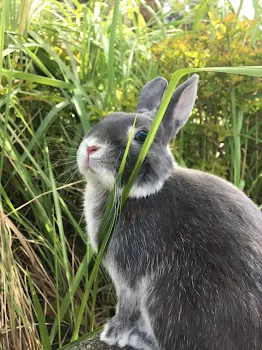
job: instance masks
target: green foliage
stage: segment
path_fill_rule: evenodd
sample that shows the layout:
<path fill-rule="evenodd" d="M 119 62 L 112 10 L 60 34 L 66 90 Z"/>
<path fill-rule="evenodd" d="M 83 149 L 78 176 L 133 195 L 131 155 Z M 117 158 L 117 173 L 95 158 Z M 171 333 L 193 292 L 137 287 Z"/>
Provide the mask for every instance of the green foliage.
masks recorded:
<path fill-rule="evenodd" d="M 1 346 L 16 349 L 22 348 L 41 349 L 42 317 L 37 304 L 33 302 L 27 282 L 26 266 L 30 272 L 31 279 L 41 305 L 49 334 L 48 342 L 56 348 L 100 325 L 109 315 L 116 300 L 103 270 L 99 276 L 97 293 L 92 287 L 92 280 L 96 275 L 98 265 L 86 241 L 82 219 L 82 191 L 84 183 L 78 179 L 75 154 L 83 132 L 114 108 L 123 108 L 121 101 L 125 101 L 125 109 L 132 109 L 135 101 L 132 97 L 142 84 L 135 79 L 138 75 L 146 81 L 155 75 L 154 66 L 140 67 L 141 57 L 150 57 L 149 33 L 153 42 L 157 42 L 165 30 L 153 32 L 157 21 L 151 21 L 150 30 L 139 11 L 139 7 L 123 7 L 113 15 L 113 7 L 105 3 L 94 2 L 86 6 L 76 2 L 76 9 L 55 1 L 45 2 L 39 8 L 36 1 L 24 1 L 21 5 L 4 0 L 1 16 L 12 20 L 1 23 L 3 53 L 0 98 L 0 171 L 1 183 L 0 188 L 1 248 L 6 254 L 1 253 L 1 273 L 0 310 L 6 331 L 5 335 L 0 341 Z M 4 248 L 11 238 L 14 242 L 8 251 Z M 112 36 L 112 20 L 116 34 Z M 110 69 L 115 71 L 113 75 L 107 74 Z M 100 305 L 109 305 L 101 310 Z M 81 303 L 84 299 L 88 300 L 87 304 Z M 15 273 L 10 274 L 10 267 Z"/>
<path fill-rule="evenodd" d="M 41 338 L 45 337 L 46 345 L 57 348 L 99 327 L 111 313 L 115 300 L 108 278 L 99 263 L 101 257 L 95 258 L 87 242 L 82 217 L 82 194 L 84 182 L 78 178 L 75 156 L 76 150 L 84 131 L 113 110 L 134 111 L 141 86 L 160 73 L 169 80 L 174 71 L 183 68 L 253 65 L 261 65 L 260 12 L 256 7 L 256 21 L 243 19 L 224 8 L 219 9 L 213 1 L 191 2 L 189 13 L 184 10 L 186 2 L 178 2 L 177 14 L 164 15 L 161 7 L 153 9 L 143 2 L 150 15 L 147 19 L 142 15 L 140 2 L 126 1 L 88 2 L 88 6 L 74 0 L 75 7 L 53 0 L 42 2 L 25 0 L 20 3 L 15 0 L 0 0 L 0 47 L 2 54 L 0 60 L 0 179 L 0 312 L 5 332 L 0 341 L 0 347 L 42 349 Z M 173 145 L 177 161 L 182 165 L 209 171 L 228 179 L 247 192 L 259 205 L 262 201 L 261 108 L 261 81 L 257 78 L 213 72 L 201 73 L 199 97 L 190 121 Z M 180 19 L 174 22 L 166 21 L 167 17 Z"/>

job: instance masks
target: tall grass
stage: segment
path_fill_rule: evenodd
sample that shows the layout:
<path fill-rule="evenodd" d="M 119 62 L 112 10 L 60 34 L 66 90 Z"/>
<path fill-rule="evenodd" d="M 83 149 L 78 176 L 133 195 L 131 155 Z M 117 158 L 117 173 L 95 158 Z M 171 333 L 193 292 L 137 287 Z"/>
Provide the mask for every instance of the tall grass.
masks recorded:
<path fill-rule="evenodd" d="M 105 2 L 89 2 L 89 7 L 74 0 L 75 8 L 54 0 L 42 2 L 24 0 L 21 4 L 16 1 L 2 0 L 0 34 L 1 59 L 0 64 L 1 89 L 0 94 L 0 229 L 0 323 L 3 330 L 0 340 L 0 346 L 9 349 L 39 349 L 58 348 L 99 327 L 112 312 L 115 298 L 107 276 L 100 264 L 103 248 L 96 258 L 87 242 L 82 216 L 82 194 L 84 183 L 78 177 L 75 154 L 83 133 L 110 111 L 119 108 L 126 110 L 134 109 L 134 101 L 143 84 L 157 74 L 158 67 L 151 50 L 154 44 L 170 36 L 178 35 L 185 30 L 186 18 L 175 25 L 164 20 L 163 11 L 160 5 L 156 11 L 150 8 L 151 18 L 147 23 L 140 11 L 140 2 L 131 7 L 130 3 L 114 1 L 114 7 Z M 161 108 L 124 194 L 123 203 L 153 138 L 173 89 L 183 75 L 195 71 L 191 69 L 178 72 L 172 79 Z M 232 148 L 232 155 L 236 185 L 241 184 L 240 132 L 243 115 L 241 110 L 236 109 L 233 116 L 234 130 Z M 214 68 L 213 71 L 247 74 L 261 76 L 261 68 Z M 210 2 L 204 1 L 195 10 L 196 16 L 192 28 L 194 34 Z M 102 229 L 108 239 L 115 220 Z M 256 40 L 258 33 L 257 27 L 252 36 Z M 234 93 L 231 101 L 234 108 Z M 257 141 L 260 136 L 257 128 Z"/>
<path fill-rule="evenodd" d="M 1 17 L 9 21 L 1 21 L 2 53 L 1 70 L 2 74 L 1 107 L 0 123 L 1 171 L 0 199 L 1 207 L 1 265 L 4 272 L 1 276 L 1 323 L 5 329 L 4 337 L 0 341 L 2 347 L 18 349 L 39 349 L 48 344 L 56 348 L 78 337 L 79 331 L 86 332 L 104 322 L 114 301 L 114 296 L 103 271 L 97 286 L 98 296 L 92 295 L 92 277 L 99 265 L 94 263 L 93 254 L 88 245 L 83 231 L 81 207 L 82 187 L 75 170 L 75 153 L 83 131 L 87 131 L 92 123 L 101 118 L 100 110 L 110 110 L 117 105 L 115 86 L 122 87 L 134 84 L 136 73 L 143 74 L 138 62 L 145 53 L 144 47 L 140 46 L 148 32 L 146 25 L 140 28 L 124 25 L 123 17 L 127 15 L 128 7 L 120 9 L 107 7 L 106 3 L 94 3 L 89 7 L 76 3 L 77 7 L 73 9 L 56 1 L 46 2 L 38 9 L 35 2 L 22 2 L 20 7 L 18 3 L 3 0 Z M 115 49 L 124 36 L 130 40 L 121 41 L 121 57 Z M 138 6 L 132 9 L 132 19 L 139 10 Z M 108 304 L 108 308 L 98 309 L 101 304 Z M 149 68 L 144 74 L 154 74 Z M 35 11 L 33 16 L 29 11 L 33 7 Z M 75 117 L 77 112 L 81 125 Z M 82 303 L 86 298 L 87 304 Z M 93 300 L 97 300 L 97 307 Z"/>

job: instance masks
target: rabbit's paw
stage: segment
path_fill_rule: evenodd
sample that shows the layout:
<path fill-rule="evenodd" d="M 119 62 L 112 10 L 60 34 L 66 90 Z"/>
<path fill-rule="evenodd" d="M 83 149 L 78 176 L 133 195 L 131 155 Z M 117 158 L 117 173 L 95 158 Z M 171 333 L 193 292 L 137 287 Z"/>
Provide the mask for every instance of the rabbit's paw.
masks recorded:
<path fill-rule="evenodd" d="M 115 316 L 106 324 L 104 329 L 100 336 L 100 340 L 111 346 L 113 345 L 117 345 L 121 348 L 126 346 L 130 346 L 135 349 L 140 350 L 157 350 L 159 349 L 157 345 L 155 340 L 149 335 L 145 332 L 143 328 L 131 326 L 131 324 L 128 326 L 122 322 L 122 320 Z"/>
<path fill-rule="evenodd" d="M 157 350 L 159 349 L 155 341 L 149 336 L 146 333 L 142 332 L 138 329 L 134 329 L 130 334 L 129 337 L 127 345 L 128 345 L 138 350 Z"/>
<path fill-rule="evenodd" d="M 100 336 L 100 340 L 111 346 L 114 345 L 118 345 L 119 347 L 123 347 L 127 345 L 128 345 L 129 335 L 131 331 L 131 330 L 125 328 L 122 322 L 121 322 L 116 318 L 114 317 L 106 324 L 104 329 Z"/>

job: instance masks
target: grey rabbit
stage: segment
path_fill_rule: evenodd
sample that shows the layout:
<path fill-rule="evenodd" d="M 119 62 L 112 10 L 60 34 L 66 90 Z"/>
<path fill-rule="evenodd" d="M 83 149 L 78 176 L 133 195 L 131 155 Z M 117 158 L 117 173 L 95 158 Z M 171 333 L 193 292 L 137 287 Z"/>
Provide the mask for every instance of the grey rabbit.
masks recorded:
<path fill-rule="evenodd" d="M 197 93 L 198 75 L 194 75 L 175 90 L 153 142 L 128 197 L 105 253 L 103 262 L 114 283 L 118 299 L 116 315 L 107 323 L 100 337 L 106 344 L 122 347 L 127 345 L 140 350 L 249 350 L 262 349 L 262 214 L 258 207 L 244 194 L 227 181 L 200 171 L 181 168 L 175 163 L 168 145 L 187 120 L 193 108 Z M 158 109 L 168 82 L 160 76 L 145 85 L 140 95 L 136 113 L 112 113 L 89 131 L 79 146 L 77 157 L 79 170 L 88 181 L 84 198 L 84 209 L 91 245 L 96 251 L 98 246 L 98 232 L 110 190 L 112 190 L 136 114 L 137 118 L 135 129 L 121 183 L 120 190 L 126 184 Z"/>

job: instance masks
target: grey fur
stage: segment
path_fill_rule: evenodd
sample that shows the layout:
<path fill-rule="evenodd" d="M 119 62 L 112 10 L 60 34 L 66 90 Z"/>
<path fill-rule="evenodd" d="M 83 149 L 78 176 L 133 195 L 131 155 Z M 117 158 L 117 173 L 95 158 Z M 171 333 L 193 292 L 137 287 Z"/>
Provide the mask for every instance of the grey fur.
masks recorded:
<path fill-rule="evenodd" d="M 138 113 L 157 111 L 159 107 L 164 93 L 167 87 L 167 80 L 161 77 L 157 77 L 146 84 L 143 88 L 140 95 L 137 110 Z"/>
<path fill-rule="evenodd" d="M 193 106 L 196 91 L 197 77 L 193 76 L 176 90 L 134 186 L 136 190 L 135 195 L 129 198 L 122 210 L 119 221 L 109 243 L 104 262 L 115 285 L 118 298 L 118 305 L 116 315 L 107 325 L 101 338 L 109 344 L 128 345 L 141 350 L 251 350 L 262 349 L 262 282 L 261 278 L 262 256 L 262 213 L 250 199 L 231 184 L 215 176 L 199 171 L 179 168 L 175 163 L 167 147 L 169 141 L 186 121 L 188 117 L 188 106 Z M 92 129 L 83 143 L 94 137 L 102 144 L 108 144 L 108 151 L 99 161 L 99 166 L 104 166 L 111 174 L 116 174 L 125 148 L 128 136 L 127 130 L 132 126 L 135 114 L 114 113 Z M 86 210 L 99 225 L 110 189 L 105 187 L 100 177 L 90 177 L 87 172 L 81 170 L 95 190 L 85 200 Z M 153 113 L 163 97 L 163 89 L 159 89 L 160 77 L 153 95 L 157 103 L 150 106 L 145 93 L 149 85 L 154 88 L 154 83 L 147 85 L 140 98 L 138 111 L 137 130 L 148 129 L 152 123 Z M 141 147 L 137 142 L 133 139 L 122 184 L 126 183 Z M 78 165 L 82 164 L 84 157 L 80 146 L 78 157 Z M 93 242 L 97 241 L 97 229 L 90 233 Z M 182 111 L 178 116 L 177 109 L 179 101 Z M 159 90 L 159 99 L 155 94 L 155 90 Z M 156 183 L 163 183 L 160 189 Z M 140 198 L 139 191 L 144 194 Z"/>

